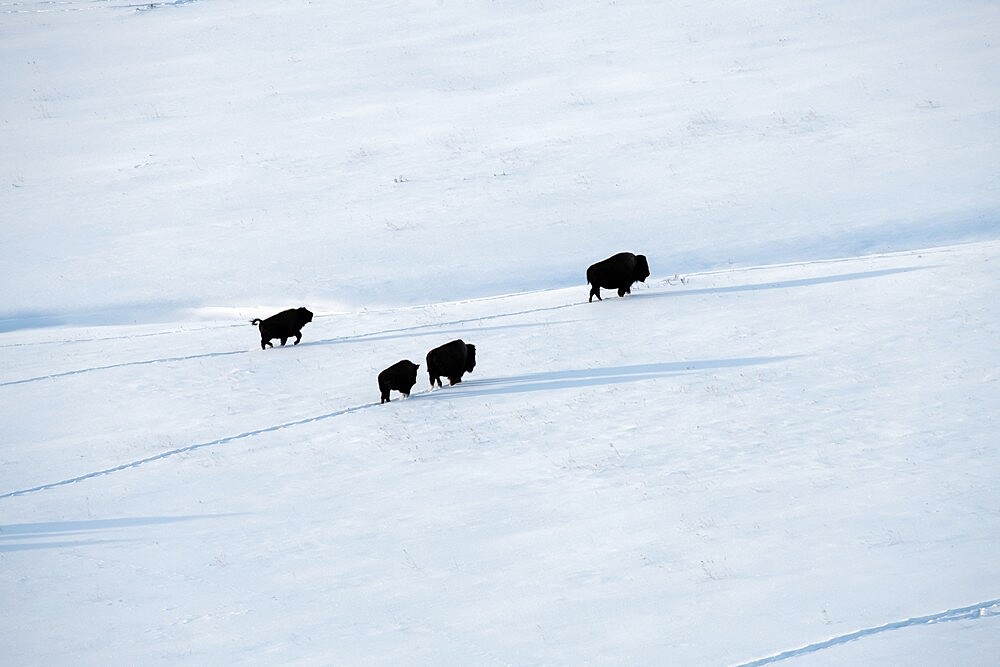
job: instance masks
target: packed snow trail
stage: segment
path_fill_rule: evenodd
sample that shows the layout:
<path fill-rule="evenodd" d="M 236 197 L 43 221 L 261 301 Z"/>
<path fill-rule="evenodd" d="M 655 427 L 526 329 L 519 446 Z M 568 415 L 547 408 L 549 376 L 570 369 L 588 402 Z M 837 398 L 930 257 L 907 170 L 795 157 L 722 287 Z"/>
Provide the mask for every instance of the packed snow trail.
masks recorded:
<path fill-rule="evenodd" d="M 548 391 L 561 388 L 587 386 L 596 380 L 602 384 L 640 381 L 670 375 L 707 369 L 773 363 L 790 357 L 750 358 L 715 360 L 700 360 L 619 367 L 597 368 L 578 371 L 568 370 L 475 380 L 461 383 L 461 387 L 449 392 L 424 391 L 411 393 L 411 398 L 464 398 L 503 393 L 518 393 L 541 390 Z M 1 494 L 1 499 L 47 490 L 126 470 L 174 456 L 282 430 L 326 420 L 381 405 L 375 402 L 368 402 L 320 415 L 291 421 L 209 441 L 177 448 L 125 463 L 61 480 Z"/>
<path fill-rule="evenodd" d="M 760 667 L 845 644 L 849 642 L 891 631 L 921 625 L 982 618 L 1000 615 L 1000 598 L 962 607 L 951 609 L 933 614 L 901 620 L 874 627 L 865 628 L 809 645 L 745 663 L 741 663 L 738 667 Z"/>
<path fill-rule="evenodd" d="M 170 450 L 154 455 L 119 465 L 55 482 L 44 484 L 29 488 L 8 492 L 0 495 L 0 499 L 8 498 L 59 487 L 118 472 L 174 456 L 199 450 L 205 448 L 227 444 L 236 441 L 289 428 L 317 422 L 355 412 L 378 405 L 375 401 L 364 404 L 350 407 L 324 414 L 271 426 L 213 440 Z"/>
<path fill-rule="evenodd" d="M 179 362 L 247 353 L 243 350 L 239 351 L 215 352 L 184 356 L 161 358 L 120 363 L 61 372 L 8 381 L 0 382 L 0 387 L 29 383 L 44 380 L 49 380 L 78 375 L 91 372 L 116 369 L 127 367 L 148 365 L 162 363 Z"/>

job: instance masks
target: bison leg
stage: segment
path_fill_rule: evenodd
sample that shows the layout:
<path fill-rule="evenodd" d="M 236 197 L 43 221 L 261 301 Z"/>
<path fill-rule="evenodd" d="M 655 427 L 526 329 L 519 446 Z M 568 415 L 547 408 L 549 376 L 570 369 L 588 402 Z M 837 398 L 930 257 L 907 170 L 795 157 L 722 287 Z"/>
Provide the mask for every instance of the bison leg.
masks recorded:
<path fill-rule="evenodd" d="M 594 296 L 596 296 L 600 302 L 601 299 L 600 292 L 600 286 L 593 286 L 590 292 L 590 296 L 588 300 L 588 303 L 592 302 Z"/>
<path fill-rule="evenodd" d="M 281 336 L 280 341 L 281 346 L 285 346 L 288 338 L 286 337 L 282 337 Z"/>
<path fill-rule="evenodd" d="M 630 288 L 628 287 L 622 287 L 618 289 L 618 293 L 619 297 L 623 297 L 626 293 L 630 294 Z"/>
<path fill-rule="evenodd" d="M 457 376 L 459 377 L 449 377 L 449 381 L 452 386 L 461 382 L 461 376 Z"/>
<path fill-rule="evenodd" d="M 261 346 L 262 350 L 266 350 L 267 346 L 273 347 L 273 344 L 271 343 L 269 338 L 262 338 L 261 341 Z"/>
<path fill-rule="evenodd" d="M 384 404 L 386 402 L 391 402 L 389 397 L 389 393 L 388 391 L 384 391 L 381 395 L 381 399 L 380 404 Z"/>
<path fill-rule="evenodd" d="M 302 336 L 301 331 L 297 331 L 295 334 L 296 339 L 295 340 L 294 344 L 297 345 L 301 340 Z"/>

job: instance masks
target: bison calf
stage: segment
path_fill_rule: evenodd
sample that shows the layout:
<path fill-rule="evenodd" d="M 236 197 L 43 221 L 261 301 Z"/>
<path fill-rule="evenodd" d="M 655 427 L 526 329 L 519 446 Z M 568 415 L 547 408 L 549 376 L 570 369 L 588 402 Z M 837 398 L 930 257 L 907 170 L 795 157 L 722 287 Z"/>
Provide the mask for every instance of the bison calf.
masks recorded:
<path fill-rule="evenodd" d="M 459 339 L 433 349 L 426 355 L 426 361 L 431 387 L 437 386 L 442 387 L 441 377 L 447 377 L 451 385 L 461 382 L 462 375 L 466 372 L 472 373 L 476 364 L 476 349 L 474 345 L 468 344 Z"/>
<path fill-rule="evenodd" d="M 587 281 L 591 286 L 590 296 L 587 302 L 592 302 L 594 295 L 601 301 L 600 288 L 617 289 L 619 297 L 631 292 L 631 286 L 637 281 L 644 282 L 650 273 L 646 257 L 628 252 L 622 252 L 590 266 L 586 272 Z"/>
<path fill-rule="evenodd" d="M 400 391 L 404 397 L 408 397 L 412 388 L 416 382 L 419 365 L 404 359 L 383 370 L 378 376 L 378 383 L 381 394 L 381 403 L 389 402 L 390 390 Z"/>
<path fill-rule="evenodd" d="M 303 307 L 295 309 L 289 309 L 264 319 L 256 318 L 251 321 L 251 325 L 258 325 L 261 337 L 261 347 L 263 351 L 268 346 L 274 347 L 270 340 L 275 338 L 279 339 L 283 347 L 289 338 L 295 337 L 294 344 L 298 344 L 302 338 L 301 330 L 304 325 L 312 321 L 314 313 Z"/>

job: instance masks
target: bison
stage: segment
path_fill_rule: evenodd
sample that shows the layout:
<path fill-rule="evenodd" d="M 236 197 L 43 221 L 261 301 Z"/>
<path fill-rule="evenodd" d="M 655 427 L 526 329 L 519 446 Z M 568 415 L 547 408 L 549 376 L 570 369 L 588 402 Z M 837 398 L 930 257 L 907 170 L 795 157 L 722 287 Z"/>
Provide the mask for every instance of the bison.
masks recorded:
<path fill-rule="evenodd" d="M 278 337 L 283 347 L 288 339 L 294 336 L 296 346 L 300 341 L 302 336 L 301 331 L 302 327 L 313 320 L 313 313 L 304 307 L 289 309 L 264 319 L 256 318 L 251 321 L 251 325 L 258 325 L 261 337 L 261 347 L 263 351 L 267 346 L 274 347 L 270 340 Z"/>
<path fill-rule="evenodd" d="M 380 404 L 390 401 L 389 395 L 391 390 L 399 391 L 404 397 L 408 397 L 412 388 L 417 380 L 417 373 L 419 366 L 408 360 L 404 359 L 383 370 L 378 376 L 378 383 L 381 394 Z"/>
<path fill-rule="evenodd" d="M 591 286 L 590 296 L 587 302 L 592 302 L 594 295 L 601 301 L 600 288 L 617 289 L 619 298 L 630 292 L 632 284 L 637 281 L 644 282 L 650 273 L 646 257 L 628 252 L 622 252 L 589 266 L 586 273 L 587 281 Z"/>
<path fill-rule="evenodd" d="M 443 387 L 440 377 L 448 377 L 451 386 L 461 382 L 462 375 L 466 372 L 472 373 L 476 364 L 476 349 L 474 345 L 465 343 L 462 339 L 458 339 L 433 349 L 426 355 L 426 363 L 432 389 L 436 383 L 439 387 Z"/>

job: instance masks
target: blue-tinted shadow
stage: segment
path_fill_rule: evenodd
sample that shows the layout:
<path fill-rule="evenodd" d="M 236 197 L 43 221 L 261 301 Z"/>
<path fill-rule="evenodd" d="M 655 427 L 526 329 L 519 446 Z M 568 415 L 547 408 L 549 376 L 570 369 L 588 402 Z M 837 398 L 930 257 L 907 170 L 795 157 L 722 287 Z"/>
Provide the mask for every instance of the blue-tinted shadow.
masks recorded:
<path fill-rule="evenodd" d="M 766 290 L 796 288 L 876 278 L 892 275 L 924 270 L 932 267 L 904 267 L 899 268 L 850 273 L 827 276 L 744 285 L 740 285 L 712 288 L 681 289 L 665 291 L 638 291 L 626 298 L 678 297 L 711 294 L 719 294 L 762 291 Z"/>
<path fill-rule="evenodd" d="M 98 534 L 107 537 L 107 533 L 124 529 L 176 523 L 190 521 L 224 517 L 233 515 L 196 515 L 190 516 L 141 517 L 74 521 L 63 521 L 4 525 L 0 525 L 0 553 L 63 548 L 128 541 L 124 539 L 98 539 Z"/>
<path fill-rule="evenodd" d="M 618 384 L 643 381 L 707 370 L 742 367 L 775 363 L 795 358 L 794 356 L 775 356 L 657 363 L 587 369 L 545 372 L 496 378 L 474 379 L 469 375 L 458 385 L 412 395 L 411 399 L 428 400 L 466 398 L 496 395 Z"/>

